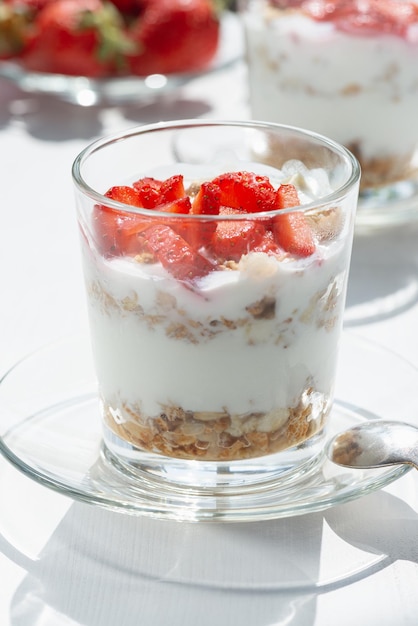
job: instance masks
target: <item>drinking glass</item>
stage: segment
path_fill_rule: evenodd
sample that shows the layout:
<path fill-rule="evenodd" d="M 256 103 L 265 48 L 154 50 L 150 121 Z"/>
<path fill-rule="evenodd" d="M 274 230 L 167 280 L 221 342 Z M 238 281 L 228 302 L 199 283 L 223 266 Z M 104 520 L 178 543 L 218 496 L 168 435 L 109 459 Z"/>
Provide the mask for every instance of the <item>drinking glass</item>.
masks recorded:
<path fill-rule="evenodd" d="M 73 173 L 94 361 L 96 370 L 106 459 L 132 480 L 145 479 L 150 489 L 198 489 L 204 493 L 255 492 L 271 481 L 297 481 L 321 461 L 327 422 L 331 412 L 358 193 L 360 171 L 356 159 L 347 149 L 324 137 L 305 130 L 272 123 L 243 121 L 185 120 L 143 126 L 100 139 L 84 149 L 74 162 Z"/>
<path fill-rule="evenodd" d="M 348 148 L 359 160 L 362 172 L 357 222 L 366 225 L 381 225 L 407 221 L 418 216 L 418 75 L 416 59 L 418 55 L 418 1 L 389 0 L 368 2 L 336 0 L 240 0 L 239 4 L 245 34 L 251 118 L 298 126 L 324 134 Z"/>

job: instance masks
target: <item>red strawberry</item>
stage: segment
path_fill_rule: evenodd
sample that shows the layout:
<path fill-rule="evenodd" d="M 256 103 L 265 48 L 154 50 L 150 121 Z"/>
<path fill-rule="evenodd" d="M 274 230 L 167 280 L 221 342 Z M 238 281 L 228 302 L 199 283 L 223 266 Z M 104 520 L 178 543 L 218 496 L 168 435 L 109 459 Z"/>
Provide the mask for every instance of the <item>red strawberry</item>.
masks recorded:
<path fill-rule="evenodd" d="M 280 256 L 284 256 L 284 250 L 280 247 L 275 238 L 271 230 L 266 230 L 259 244 L 253 247 L 252 252 L 260 252 L 273 255 Z"/>
<path fill-rule="evenodd" d="M 276 204 L 275 208 L 278 209 L 290 208 L 300 206 L 300 201 L 297 189 L 293 184 L 283 184 L 278 187 L 276 194 Z"/>
<path fill-rule="evenodd" d="M 311 229 L 303 212 L 295 212 L 279 214 L 273 218 L 271 227 L 277 242 L 284 250 L 292 254 L 304 257 L 309 256 L 315 252 L 315 244 Z M 290 184 L 288 185 L 281 185 L 276 192 L 276 199 L 277 203 L 276 208 L 281 209 L 295 207 L 300 205 L 298 194 L 296 188 Z"/>
<path fill-rule="evenodd" d="M 270 207 L 272 194 L 274 199 L 274 210 L 296 207 L 300 204 L 296 188 L 292 185 L 281 185 L 276 192 L 267 178 L 246 172 L 225 173 L 209 182 L 202 182 L 193 200 L 186 194 L 182 175 L 175 175 L 163 180 L 146 177 L 140 179 L 131 186 L 114 186 L 105 193 L 107 197 L 129 206 L 142 207 L 151 211 L 149 216 L 120 211 L 106 206 L 96 206 L 93 214 L 95 238 L 99 251 L 106 256 L 123 255 L 133 256 L 145 252 L 158 261 L 174 276 L 182 280 L 193 279 L 215 269 L 213 263 L 199 253 L 200 249 L 206 248 L 206 253 L 213 257 L 216 263 L 230 260 L 239 261 L 242 255 L 254 251 L 280 255 L 286 252 L 300 256 L 308 256 L 314 252 L 315 244 L 311 230 L 302 211 L 278 214 L 267 219 L 254 219 L 254 214 Z M 222 206 L 224 201 L 239 203 L 240 207 Z M 222 219 L 222 216 L 237 216 L 245 219 Z M 217 221 L 203 219 L 214 215 L 220 216 Z M 202 219 L 188 219 L 187 214 L 198 216 Z M 159 215 L 152 216 L 153 211 L 157 211 Z"/>
<path fill-rule="evenodd" d="M 275 191 L 268 177 L 254 174 L 250 172 L 240 171 L 241 172 L 226 173 L 219 176 L 213 180 L 222 190 L 221 203 L 226 206 L 242 209 L 249 213 L 273 210 L 275 207 Z"/>
<path fill-rule="evenodd" d="M 138 192 L 145 208 L 157 208 L 159 205 L 168 203 L 186 196 L 183 179 L 183 175 L 174 175 L 163 181 L 150 177 L 144 177 L 133 183 L 133 186 Z"/>
<path fill-rule="evenodd" d="M 178 234 L 171 228 L 167 225 L 153 225 L 142 233 L 141 237 L 144 251 L 149 252 L 161 263 L 166 270 L 178 280 L 189 281 L 206 275 L 214 269 L 213 264 L 194 249 Z"/>
<path fill-rule="evenodd" d="M 194 198 L 191 208 L 191 214 L 198 215 L 215 215 L 219 214 L 221 193 L 220 188 L 212 182 L 203 182 L 198 192 Z M 211 239 L 216 229 L 216 221 L 190 220 L 183 224 L 180 234 L 196 249 L 207 246 Z"/>
<path fill-rule="evenodd" d="M 202 69 L 213 59 L 218 46 L 220 23 L 212 0 L 164 0 L 148 1 L 142 13 L 132 26 L 130 30 L 130 36 L 137 46 L 137 52 L 130 57 L 130 67 L 133 74 L 144 75 L 159 73 L 165 74 L 197 71 Z"/>
<path fill-rule="evenodd" d="M 169 178 L 163 181 L 161 185 L 160 191 L 161 197 L 161 204 L 169 202 L 182 198 L 186 196 L 184 185 L 184 180 L 182 175 L 174 175 Z"/>
<path fill-rule="evenodd" d="M 158 211 L 173 214 L 189 214 L 191 211 L 191 199 L 187 196 L 182 196 L 184 197 L 177 198 L 156 206 L 154 210 Z M 162 217 L 159 221 L 164 221 Z"/>
<path fill-rule="evenodd" d="M 193 201 L 191 213 L 201 215 L 215 215 L 219 214 L 221 203 L 221 189 L 215 182 L 203 182 L 200 187 Z"/>
<path fill-rule="evenodd" d="M 133 187 L 127 186 L 114 186 L 106 192 L 105 196 L 109 198 L 130 206 L 138 207 L 142 207 L 141 199 L 139 194 Z"/>
<path fill-rule="evenodd" d="M 93 215 L 93 226 L 95 234 L 96 243 L 100 252 L 106 256 L 117 256 L 128 252 L 132 238 L 137 231 L 149 226 L 149 222 L 144 222 L 144 217 L 126 213 L 123 213 L 105 206 L 95 205 Z M 130 187 L 124 186 L 113 187 L 106 192 L 107 197 L 127 205 L 140 207 L 141 203 L 138 193 Z"/>
<path fill-rule="evenodd" d="M 33 71 L 100 77 L 116 73 L 123 63 L 124 53 L 129 49 L 126 39 L 123 35 L 123 24 L 121 16 L 114 6 L 97 0 L 57 0 L 48 4 L 38 13 L 34 23 L 34 32 L 29 41 L 23 57 L 24 66 Z"/>
<path fill-rule="evenodd" d="M 211 250 L 218 259 L 227 260 L 239 261 L 241 256 L 248 253 L 261 244 L 266 231 L 265 226 L 259 221 L 252 219 L 246 220 L 224 220 L 217 223 L 216 229 L 211 241 Z M 220 211 L 220 215 L 248 215 L 245 211 L 228 207 L 221 207 Z"/>
<path fill-rule="evenodd" d="M 155 208 L 160 201 L 160 192 L 162 181 L 156 179 L 151 177 L 144 177 L 133 183 L 133 187 L 138 193 L 142 203 L 142 206 L 146 208 Z"/>
<path fill-rule="evenodd" d="M 120 212 L 105 206 L 96 206 L 93 213 L 94 228 L 96 235 L 96 242 L 100 250 L 105 256 L 132 255 L 138 254 L 141 250 L 141 244 L 138 240 L 138 235 L 156 221 L 155 218 L 148 218 L 144 216 Z M 140 191 L 133 187 L 125 186 L 116 186 L 111 188 L 106 192 L 105 196 L 129 206 L 143 207 Z M 184 196 L 159 205 L 155 209 L 171 214 L 189 214 L 191 207 L 191 202 L 189 196 Z M 164 224 L 164 219 L 160 218 L 159 222 Z"/>

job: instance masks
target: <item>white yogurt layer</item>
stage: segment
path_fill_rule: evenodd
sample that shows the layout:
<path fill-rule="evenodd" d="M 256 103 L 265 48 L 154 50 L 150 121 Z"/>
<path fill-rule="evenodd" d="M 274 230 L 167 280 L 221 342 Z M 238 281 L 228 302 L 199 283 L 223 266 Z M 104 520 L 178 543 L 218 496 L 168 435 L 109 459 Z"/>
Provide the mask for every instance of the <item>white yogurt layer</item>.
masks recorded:
<path fill-rule="evenodd" d="M 262 253 L 251 253 L 243 257 L 237 269 L 211 272 L 192 289 L 180 283 L 158 266 L 142 264 L 128 258 L 105 259 L 86 248 L 84 256 L 85 271 L 88 290 L 92 338 L 98 377 L 102 395 L 111 406 L 118 407 L 121 402 L 138 407 L 148 416 L 158 415 L 166 404 L 189 411 L 228 412 L 232 415 L 278 410 L 296 406 L 304 389 L 313 388 L 326 400 L 332 392 L 345 292 L 346 273 L 348 266 L 349 244 L 337 239 L 325 245 L 318 245 L 316 253 L 307 259 L 282 261 Z M 268 314 L 257 317 L 256 303 L 267 303 Z M 268 430 L 271 425 L 260 423 L 259 428 Z"/>
<path fill-rule="evenodd" d="M 337 30 L 331 22 L 318 22 L 294 11 L 274 11 L 270 8 L 264 16 L 261 12 L 248 12 L 244 17 L 247 38 L 251 105 L 253 118 L 305 127 L 328 136 L 345 145 L 358 144 L 365 159 L 407 155 L 417 144 L 418 79 L 417 65 L 418 49 L 418 25 L 411 25 L 406 38 L 390 35 L 357 36 Z"/>

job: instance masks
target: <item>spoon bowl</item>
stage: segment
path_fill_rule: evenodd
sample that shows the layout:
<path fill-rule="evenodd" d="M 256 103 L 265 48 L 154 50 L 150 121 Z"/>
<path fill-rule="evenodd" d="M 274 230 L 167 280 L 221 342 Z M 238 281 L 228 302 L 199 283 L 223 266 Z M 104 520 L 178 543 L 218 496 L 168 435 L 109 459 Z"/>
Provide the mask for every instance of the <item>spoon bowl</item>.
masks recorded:
<path fill-rule="evenodd" d="M 329 443 L 327 449 L 327 456 L 332 462 L 346 467 L 363 469 L 370 468 L 379 468 L 392 465 L 403 464 L 409 464 L 418 469 L 418 428 L 408 423 L 382 420 L 373 420 L 364 422 L 335 436 Z"/>

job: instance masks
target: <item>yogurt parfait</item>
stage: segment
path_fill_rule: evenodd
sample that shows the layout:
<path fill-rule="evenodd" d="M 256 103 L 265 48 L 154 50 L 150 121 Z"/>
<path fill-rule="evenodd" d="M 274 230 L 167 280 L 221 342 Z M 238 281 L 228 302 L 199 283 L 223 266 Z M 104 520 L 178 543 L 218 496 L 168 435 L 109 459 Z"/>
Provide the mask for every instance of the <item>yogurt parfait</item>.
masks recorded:
<path fill-rule="evenodd" d="M 351 150 L 360 162 L 362 170 L 361 189 L 367 191 L 393 186 L 404 181 L 412 181 L 411 185 L 417 184 L 418 176 L 418 28 L 418 3 L 411 0 L 241 0 L 242 15 L 246 32 L 251 108 L 253 118 L 308 128 L 331 137 Z"/>
<path fill-rule="evenodd" d="M 286 471 L 308 461 L 322 449 L 322 435 L 331 410 L 351 248 L 358 175 L 349 171 L 356 160 L 343 151 L 338 173 L 340 190 L 335 189 L 336 179 L 327 158 L 315 168 L 291 157 L 279 169 L 255 160 L 251 162 L 219 157 L 220 162 L 188 163 L 175 160 L 160 167 L 146 169 L 137 150 L 132 150 L 132 161 L 124 160 L 126 173 L 117 174 L 124 166 L 115 161 L 115 176 L 105 174 L 106 181 L 98 193 L 87 190 L 79 199 L 79 218 L 92 340 L 106 445 L 123 462 L 155 468 L 174 464 L 190 474 L 191 462 L 212 473 L 228 467 L 229 474 L 250 473 L 255 461 L 259 470 L 253 475 Z M 261 136 L 247 135 L 250 141 L 268 138 L 267 145 L 280 141 L 279 127 L 274 127 L 269 138 L 269 125 L 242 124 L 242 133 L 255 128 Z M 222 138 L 223 125 L 201 124 L 213 142 L 214 129 Z M 316 146 L 329 153 L 330 161 L 336 157 L 328 146 Z M 130 138 L 139 146 L 142 129 Z M 285 130 L 286 142 L 295 131 Z"/>

